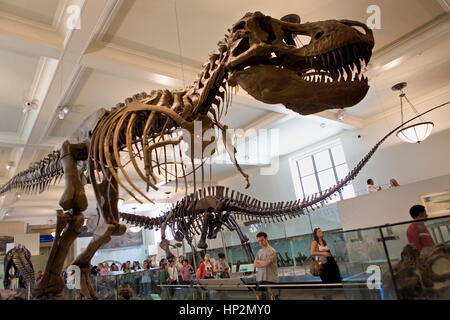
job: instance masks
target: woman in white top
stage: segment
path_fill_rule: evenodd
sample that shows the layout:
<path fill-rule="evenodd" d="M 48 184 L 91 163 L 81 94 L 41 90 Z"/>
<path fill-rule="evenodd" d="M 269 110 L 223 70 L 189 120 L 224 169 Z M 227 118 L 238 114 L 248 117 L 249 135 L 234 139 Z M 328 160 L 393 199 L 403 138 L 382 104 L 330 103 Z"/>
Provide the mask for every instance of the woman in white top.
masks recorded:
<path fill-rule="evenodd" d="M 338 267 L 334 258 L 331 254 L 331 251 L 326 242 L 323 238 L 323 233 L 320 228 L 314 228 L 313 235 L 314 239 L 311 246 L 310 252 L 311 256 L 315 256 L 318 261 L 323 265 L 323 270 L 320 276 L 323 283 L 338 283 L 342 282 L 340 272 Z"/>
<path fill-rule="evenodd" d="M 381 187 L 376 188 L 374 185 L 374 183 L 372 179 L 368 179 L 367 182 L 367 190 L 369 193 L 376 192 L 381 190 Z"/>
<path fill-rule="evenodd" d="M 175 262 L 175 257 L 170 260 L 170 264 L 168 268 L 169 275 L 170 277 L 169 282 L 174 285 L 177 284 L 178 280 L 178 271 Z"/>

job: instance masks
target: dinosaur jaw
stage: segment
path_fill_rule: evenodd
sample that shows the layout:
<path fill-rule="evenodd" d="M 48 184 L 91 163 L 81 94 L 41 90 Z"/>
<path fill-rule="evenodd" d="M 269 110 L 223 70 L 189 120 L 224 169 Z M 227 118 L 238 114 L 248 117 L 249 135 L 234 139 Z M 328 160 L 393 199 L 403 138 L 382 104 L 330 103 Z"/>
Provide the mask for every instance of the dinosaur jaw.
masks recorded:
<path fill-rule="evenodd" d="M 306 115 L 329 109 L 350 107 L 355 105 L 364 98 L 369 88 L 366 78 L 362 75 L 347 76 L 347 81 L 343 75 L 337 80 L 333 80 L 330 74 L 325 72 L 320 73 L 313 71 L 303 73 L 275 66 L 261 65 L 257 65 L 244 70 L 234 72 L 230 78 L 230 84 L 238 84 L 252 96 L 256 99 L 269 104 L 282 104 L 299 114 Z"/>
<path fill-rule="evenodd" d="M 238 66 L 230 73 L 229 84 L 233 86 L 238 84 L 256 99 L 269 104 L 282 104 L 300 114 L 305 115 L 319 112 L 328 109 L 351 107 L 360 102 L 365 96 L 369 88 L 368 80 L 363 74 L 365 65 L 370 59 L 369 53 L 371 48 L 360 44 L 353 44 L 327 52 L 321 55 L 303 56 L 292 54 L 286 50 L 274 53 L 266 63 L 258 63 L 254 65 L 246 65 L 243 69 L 244 63 Z"/>

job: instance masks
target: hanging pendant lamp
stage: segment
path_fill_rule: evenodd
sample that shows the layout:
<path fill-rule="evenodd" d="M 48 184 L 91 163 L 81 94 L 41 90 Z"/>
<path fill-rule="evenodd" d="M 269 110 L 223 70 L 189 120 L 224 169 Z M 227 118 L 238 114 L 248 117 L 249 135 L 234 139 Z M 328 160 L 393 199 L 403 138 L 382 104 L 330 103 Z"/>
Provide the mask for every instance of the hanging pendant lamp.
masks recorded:
<path fill-rule="evenodd" d="M 426 121 L 422 118 L 424 117 L 419 117 L 422 122 L 417 123 L 406 127 L 402 127 L 396 134 L 399 138 L 406 142 L 411 143 L 419 143 L 424 140 L 430 135 L 432 130 L 434 126 L 434 122 Z M 403 90 L 407 86 L 407 82 L 402 82 L 393 86 L 392 89 L 394 91 L 400 91 L 400 95 L 401 115 L 401 124 L 405 123 L 404 122 L 403 109 L 403 98 L 406 100 L 414 112 L 418 115 L 419 114 L 407 97 Z"/>

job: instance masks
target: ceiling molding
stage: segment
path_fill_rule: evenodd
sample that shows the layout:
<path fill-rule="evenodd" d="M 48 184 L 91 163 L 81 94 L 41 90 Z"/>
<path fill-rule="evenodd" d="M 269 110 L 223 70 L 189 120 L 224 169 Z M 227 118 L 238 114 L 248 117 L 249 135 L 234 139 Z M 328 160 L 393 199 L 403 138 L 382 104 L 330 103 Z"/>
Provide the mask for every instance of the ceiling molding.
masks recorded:
<path fill-rule="evenodd" d="M 63 50 L 63 39 L 53 28 L 40 24 L 36 22 L 14 16 L 8 15 L 1 13 L 0 16 L 0 34 L 14 38 L 18 38 L 30 42 L 37 43 L 44 46 L 60 50 Z"/>
<path fill-rule="evenodd" d="M 102 24 L 100 29 L 98 31 L 95 36 L 92 40 L 91 43 L 95 43 L 101 41 L 101 40 L 115 19 L 121 7 L 124 2 L 124 0 L 112 0 L 109 4 L 105 10 L 109 12 L 105 15 L 105 19 Z"/>
<path fill-rule="evenodd" d="M 147 72 L 172 78 L 178 80 L 179 86 L 183 85 L 182 80 L 182 71 L 179 62 L 168 59 L 158 56 L 145 53 L 128 48 L 123 47 L 119 45 L 100 42 L 93 44 L 87 49 L 84 60 L 90 59 L 91 63 L 90 66 L 95 68 L 95 60 L 104 60 L 118 64 L 124 65 L 139 70 L 143 70 Z M 201 67 L 195 68 L 190 66 L 184 65 L 183 68 L 186 81 L 193 81 L 201 70 Z"/>
<path fill-rule="evenodd" d="M 68 0 L 59 0 L 58 4 L 53 20 L 52 24 L 52 28 L 55 30 L 58 30 L 58 28 L 61 24 L 61 21 L 65 14 L 65 11 L 67 7 Z"/>
<path fill-rule="evenodd" d="M 410 32 L 397 40 L 378 50 L 373 55 L 368 70 L 369 81 L 377 77 L 380 73 L 384 71 L 384 66 L 393 61 L 398 61 L 399 63 L 403 63 L 410 58 L 419 54 L 426 48 L 432 47 L 439 39 L 448 37 L 450 30 L 450 13 L 444 13 L 439 16 L 428 23 Z"/>
<path fill-rule="evenodd" d="M 43 101 L 44 101 L 54 77 L 58 66 L 58 61 L 51 58 L 41 57 L 35 72 L 35 75 L 32 82 L 27 99 L 29 100 L 38 99 L 38 109 L 33 109 L 23 115 L 18 126 L 17 134 L 22 141 L 27 141 L 37 117 L 42 107 Z"/>
<path fill-rule="evenodd" d="M 51 26 L 51 25 L 33 20 L 32 20 L 19 16 L 3 11 L 0 10 L 0 19 L 4 18 L 4 19 L 17 22 L 17 23 L 27 25 L 33 28 L 45 30 L 53 32 L 57 31 L 55 30 L 57 29 Z"/>
<path fill-rule="evenodd" d="M 450 1 L 448 0 L 436 0 L 441 6 L 445 11 L 446 12 L 450 12 Z"/>
<path fill-rule="evenodd" d="M 429 101 L 441 98 L 450 97 L 450 84 L 438 90 L 436 90 L 411 102 L 417 110 L 424 109 L 423 105 Z M 400 115 L 400 103 L 399 98 L 396 104 L 389 106 L 382 106 L 389 111 L 384 111 L 377 114 L 365 120 L 365 126 L 388 117 L 396 115 Z M 408 104 L 404 104 L 404 110 L 408 110 L 411 109 Z M 430 108 L 433 106 L 427 106 Z"/>
<path fill-rule="evenodd" d="M 2 141 L 2 139 L 0 136 L 0 147 L 20 148 L 26 148 L 42 150 L 45 149 L 52 150 L 54 145 L 44 144 L 32 145 L 34 144 L 28 144 L 21 142 L 8 142 Z"/>

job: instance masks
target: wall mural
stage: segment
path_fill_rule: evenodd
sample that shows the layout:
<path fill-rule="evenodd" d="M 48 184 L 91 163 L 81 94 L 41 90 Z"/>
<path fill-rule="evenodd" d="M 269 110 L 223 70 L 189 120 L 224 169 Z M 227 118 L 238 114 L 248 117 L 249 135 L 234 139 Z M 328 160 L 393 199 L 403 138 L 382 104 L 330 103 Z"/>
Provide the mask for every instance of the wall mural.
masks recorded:
<path fill-rule="evenodd" d="M 99 248 L 102 249 L 106 249 L 121 248 L 137 246 L 143 245 L 143 235 L 142 230 L 138 232 L 132 232 L 128 230 L 121 236 L 114 237 L 107 243 L 106 243 Z"/>
<path fill-rule="evenodd" d="M 443 191 L 431 194 L 423 195 L 421 197 L 421 201 L 425 207 L 429 215 L 435 215 L 450 214 L 450 190 L 445 190 L 447 191 Z"/>
<path fill-rule="evenodd" d="M 112 237 L 110 241 L 101 246 L 100 249 L 104 249 L 123 248 L 128 247 L 139 246 L 143 245 L 143 233 L 141 229 L 139 232 L 133 232 L 128 230 L 123 234 L 119 236 Z M 86 220 L 86 225 L 81 228 L 81 232 L 79 237 L 92 237 L 94 234 L 94 232 L 97 228 L 99 220 L 99 216 L 91 216 Z"/>

